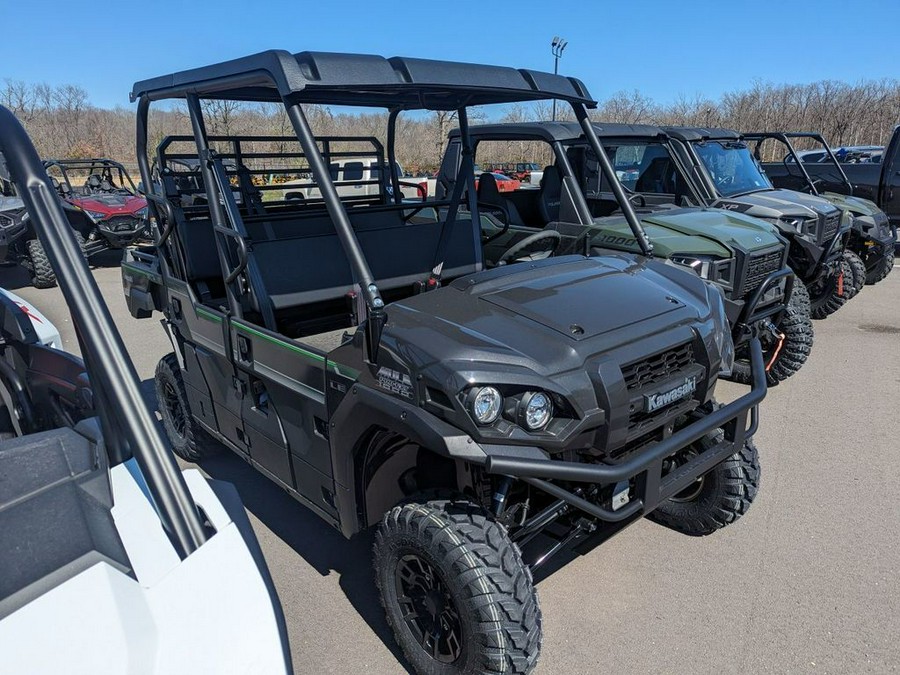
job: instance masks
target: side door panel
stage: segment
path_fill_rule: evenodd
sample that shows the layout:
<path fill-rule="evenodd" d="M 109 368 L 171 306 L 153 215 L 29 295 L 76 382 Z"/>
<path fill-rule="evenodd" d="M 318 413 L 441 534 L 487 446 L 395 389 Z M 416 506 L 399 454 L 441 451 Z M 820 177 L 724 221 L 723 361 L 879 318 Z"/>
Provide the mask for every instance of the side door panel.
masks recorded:
<path fill-rule="evenodd" d="M 245 321 L 231 320 L 236 362 L 245 385 L 242 415 L 251 459 L 314 506 L 331 516 L 338 515 L 334 506 L 332 468 L 326 423 L 325 391 L 325 354 Z"/>

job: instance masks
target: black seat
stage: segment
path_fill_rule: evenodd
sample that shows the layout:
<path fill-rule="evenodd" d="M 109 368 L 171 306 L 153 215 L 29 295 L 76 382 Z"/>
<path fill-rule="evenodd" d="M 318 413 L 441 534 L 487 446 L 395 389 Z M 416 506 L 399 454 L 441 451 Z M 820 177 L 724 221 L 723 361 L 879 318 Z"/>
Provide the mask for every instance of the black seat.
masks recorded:
<path fill-rule="evenodd" d="M 93 193 L 99 191 L 101 188 L 102 181 L 99 175 L 95 174 L 91 174 L 87 179 L 85 183 L 85 191 L 88 193 Z"/>
<path fill-rule="evenodd" d="M 523 222 L 514 204 L 503 197 L 498 188 L 496 179 L 492 173 L 486 172 L 478 176 L 477 198 L 482 211 L 495 214 L 500 212 L 502 221 L 511 225 L 522 225 Z"/>
<path fill-rule="evenodd" d="M 559 171 L 555 165 L 545 167 L 540 184 L 540 192 L 538 200 L 538 205 L 541 217 L 545 224 L 559 220 L 560 205 L 562 189 L 561 177 Z"/>
<path fill-rule="evenodd" d="M 673 183 L 673 169 L 671 161 L 668 155 L 654 157 L 649 163 L 645 165 L 635 186 L 635 191 L 656 194 L 674 194 L 675 191 Z"/>

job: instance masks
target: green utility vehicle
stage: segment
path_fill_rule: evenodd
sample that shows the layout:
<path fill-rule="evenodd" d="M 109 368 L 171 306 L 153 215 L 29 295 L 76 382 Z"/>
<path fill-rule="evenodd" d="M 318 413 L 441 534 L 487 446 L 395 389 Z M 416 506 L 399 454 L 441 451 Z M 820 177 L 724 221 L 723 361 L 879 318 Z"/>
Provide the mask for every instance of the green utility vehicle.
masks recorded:
<path fill-rule="evenodd" d="M 594 128 L 612 163 L 615 186 L 606 178 L 578 123 L 539 122 L 472 126 L 471 131 L 477 158 L 492 151 L 494 144 L 539 142 L 532 151 L 555 155 L 555 161 L 545 169 L 539 190 L 495 191 L 489 179 L 481 178 L 477 194 L 479 206 L 498 220 L 496 236 L 486 244 L 486 250 L 500 252 L 528 238 L 539 238 L 525 249 L 544 243 L 548 224 L 554 223 L 552 232 L 560 229 L 556 221 L 576 222 L 572 216 L 560 217 L 560 210 L 572 211 L 573 194 L 562 195 L 563 177 L 572 176 L 580 186 L 592 217 L 570 231 L 576 238 L 556 253 L 577 250 L 599 255 L 613 251 L 642 252 L 622 209 L 617 190 L 634 210 L 653 244 L 653 255 L 688 269 L 721 288 L 738 353 L 731 378 L 743 382 L 750 382 L 749 356 L 746 345 L 751 336 L 759 336 L 763 343 L 769 385 L 774 385 L 798 371 L 809 355 L 813 339 L 808 297 L 802 288 L 793 294 L 794 278 L 787 264 L 787 243 L 769 223 L 742 214 L 700 207 L 701 197 L 672 150 L 667 135 L 658 127 L 642 125 L 595 124 Z M 451 187 L 461 156 L 460 134 L 452 131 L 438 183 Z"/>

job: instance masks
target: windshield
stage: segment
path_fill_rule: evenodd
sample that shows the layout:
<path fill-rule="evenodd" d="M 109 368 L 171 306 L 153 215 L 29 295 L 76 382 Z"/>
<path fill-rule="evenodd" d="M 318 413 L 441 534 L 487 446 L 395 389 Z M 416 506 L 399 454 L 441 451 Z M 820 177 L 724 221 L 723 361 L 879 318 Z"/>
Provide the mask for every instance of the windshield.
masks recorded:
<path fill-rule="evenodd" d="M 773 188 L 772 184 L 762 172 L 745 144 L 737 142 L 723 142 L 709 141 L 694 144 L 697 153 L 713 181 L 719 194 L 724 197 L 728 197 L 753 191 Z"/>

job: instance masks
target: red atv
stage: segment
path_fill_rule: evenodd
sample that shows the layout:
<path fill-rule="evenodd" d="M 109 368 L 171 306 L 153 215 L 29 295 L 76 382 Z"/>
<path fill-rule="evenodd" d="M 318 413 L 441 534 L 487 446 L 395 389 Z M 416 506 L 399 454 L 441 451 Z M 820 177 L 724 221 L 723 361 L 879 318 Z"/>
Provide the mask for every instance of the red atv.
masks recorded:
<path fill-rule="evenodd" d="M 123 248 L 149 236 L 147 201 L 138 195 L 135 186 L 125 168 L 117 161 L 102 159 L 81 159 L 49 160 L 44 163 L 53 184 L 62 199 L 80 209 L 88 215 L 94 226 L 83 232 L 85 256 L 90 256 L 110 248 Z"/>

